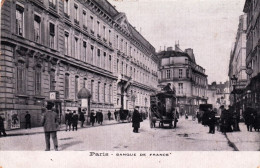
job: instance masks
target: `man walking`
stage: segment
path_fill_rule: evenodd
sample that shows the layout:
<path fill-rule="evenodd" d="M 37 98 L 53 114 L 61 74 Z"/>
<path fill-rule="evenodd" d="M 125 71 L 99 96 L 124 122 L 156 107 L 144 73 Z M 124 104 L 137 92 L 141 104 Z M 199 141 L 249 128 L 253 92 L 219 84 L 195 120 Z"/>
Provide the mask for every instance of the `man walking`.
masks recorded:
<path fill-rule="evenodd" d="M 79 121 L 81 121 L 81 128 L 83 128 L 84 123 L 85 119 L 84 112 L 81 112 L 79 117 Z"/>
<path fill-rule="evenodd" d="M 134 128 L 133 131 L 134 133 L 138 133 L 138 130 L 140 127 L 141 116 L 139 112 L 137 107 L 135 107 L 132 118 L 132 127 Z"/>
<path fill-rule="evenodd" d="M 91 125 L 94 126 L 95 120 L 94 110 L 91 110 L 90 119 Z"/>
<path fill-rule="evenodd" d="M 56 109 L 51 107 L 53 106 L 47 106 L 47 110 L 43 115 L 41 123 L 44 128 L 45 135 L 46 147 L 45 151 L 50 151 L 50 136 L 52 136 L 52 138 L 54 146 L 55 151 L 59 150 L 58 149 L 57 131 L 58 123 L 58 117 L 57 113 L 54 112 L 55 110 Z"/>
<path fill-rule="evenodd" d="M 112 112 L 108 111 L 108 116 L 109 122 L 111 119 L 111 113 Z"/>
<path fill-rule="evenodd" d="M 78 113 L 77 115 L 75 110 L 73 113 L 72 122 L 72 127 L 73 125 L 72 131 L 74 131 L 74 128 L 77 132 L 78 117 Z"/>
<path fill-rule="evenodd" d="M 28 126 L 31 130 L 31 116 L 28 112 L 27 110 L 26 113 L 25 117 L 26 123 L 25 127 L 27 130 Z"/>

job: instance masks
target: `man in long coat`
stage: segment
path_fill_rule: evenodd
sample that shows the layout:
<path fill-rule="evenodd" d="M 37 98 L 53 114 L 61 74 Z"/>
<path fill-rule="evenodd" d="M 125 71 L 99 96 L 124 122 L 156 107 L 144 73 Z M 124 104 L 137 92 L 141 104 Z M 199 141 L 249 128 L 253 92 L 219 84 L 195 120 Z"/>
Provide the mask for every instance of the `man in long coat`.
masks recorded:
<path fill-rule="evenodd" d="M 77 112 L 76 114 L 76 111 L 73 112 L 72 123 L 72 131 L 74 131 L 74 128 L 77 132 L 78 119 L 79 119 Z"/>
<path fill-rule="evenodd" d="M 132 118 L 132 127 L 134 128 L 133 131 L 134 133 L 138 133 L 138 130 L 140 127 L 141 116 L 139 112 L 137 106 L 134 110 Z"/>
<path fill-rule="evenodd" d="M 49 108 L 43 115 L 41 123 L 44 128 L 45 136 L 46 146 L 46 150 L 44 151 L 50 151 L 50 136 L 52 136 L 53 144 L 54 144 L 54 148 L 57 152 L 58 148 L 57 132 L 58 122 L 58 116 L 56 112 L 54 112 L 55 110 L 53 107 L 50 111 Z"/>

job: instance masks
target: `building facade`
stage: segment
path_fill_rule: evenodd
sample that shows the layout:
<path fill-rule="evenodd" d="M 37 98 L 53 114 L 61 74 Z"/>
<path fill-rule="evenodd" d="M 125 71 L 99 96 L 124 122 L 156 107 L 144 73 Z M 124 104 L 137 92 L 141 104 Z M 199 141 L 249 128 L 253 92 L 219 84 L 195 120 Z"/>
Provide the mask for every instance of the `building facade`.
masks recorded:
<path fill-rule="evenodd" d="M 207 103 L 212 105 L 214 106 L 212 107 L 217 109 L 219 113 L 218 113 L 220 116 L 220 112 L 219 107 L 222 105 L 224 105 L 225 109 L 226 107 L 227 109 L 230 104 L 230 99 L 229 82 L 227 81 L 223 83 L 221 81 L 218 85 L 216 82 L 212 82 L 209 86 L 208 84 L 207 95 Z"/>
<path fill-rule="evenodd" d="M 170 83 L 173 88 L 176 92 L 180 112 L 185 112 L 185 111 L 189 114 L 194 114 L 199 104 L 206 103 L 207 101 L 206 93 L 207 87 L 207 76 L 205 73 L 205 69 L 200 66 L 196 64 L 195 57 L 193 53 L 193 49 L 186 49 L 184 53 L 179 47 L 179 45 L 175 45 L 175 50 L 171 49 L 173 48 L 168 46 L 167 51 L 162 51 L 157 54 L 159 59 L 160 59 L 159 64 L 159 84 L 164 86 Z"/>
<path fill-rule="evenodd" d="M 228 72 L 229 79 L 236 77 L 237 79 L 235 86 L 235 89 L 231 79 L 229 85 L 231 93 L 230 100 L 232 105 L 236 106 L 237 110 L 240 111 L 239 109 L 244 109 L 244 104 L 243 98 L 244 100 L 244 95 L 243 93 L 245 89 L 247 83 L 246 64 L 246 40 L 247 20 L 247 16 L 246 14 L 239 16 L 239 23 L 236 37 L 235 42 L 230 55 L 229 70 L 229 74 Z"/>
<path fill-rule="evenodd" d="M 0 106 L 0 112 L 6 119 L 7 128 L 23 128 L 25 123 L 25 114 L 28 110 L 32 117 L 32 126 L 39 126 L 43 106 L 50 102 L 54 103 L 61 119 L 64 120 L 64 114 L 67 109 L 81 111 L 81 103 L 77 95 L 80 89 L 84 87 L 88 89 L 91 93 L 90 108 L 95 110 L 102 110 L 105 118 L 108 110 L 113 111 L 120 108 L 127 109 L 132 109 L 134 105 L 138 105 L 144 109 L 149 107 L 149 95 L 156 90 L 157 82 L 157 64 L 158 60 L 156 56 L 154 47 L 128 22 L 125 14 L 117 11 L 110 3 L 105 0 L 29 0 L 27 1 L 19 0 L 4 1 L 1 11 L 1 68 L 0 89 L 1 93 Z"/>
<path fill-rule="evenodd" d="M 248 79 L 244 98 L 247 106 L 248 105 L 252 106 L 259 111 L 260 111 L 259 100 L 260 102 L 260 47 L 259 43 L 260 37 L 260 16 L 259 18 L 260 10 L 260 2 L 257 0 L 246 0 L 243 12 L 247 14 L 247 31 L 246 35 L 247 39 L 246 46 L 246 57 L 247 79 Z"/>

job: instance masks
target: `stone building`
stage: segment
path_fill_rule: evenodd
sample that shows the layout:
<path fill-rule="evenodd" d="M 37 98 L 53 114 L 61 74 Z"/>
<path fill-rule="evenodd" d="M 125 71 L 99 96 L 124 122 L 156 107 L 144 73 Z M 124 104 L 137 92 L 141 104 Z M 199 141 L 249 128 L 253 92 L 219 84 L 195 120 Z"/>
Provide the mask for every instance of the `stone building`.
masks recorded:
<path fill-rule="evenodd" d="M 239 23 L 236 37 L 234 45 L 230 54 L 229 70 L 228 74 L 229 78 L 230 79 L 235 77 L 237 80 L 235 88 L 233 87 L 232 80 L 230 80 L 229 85 L 231 93 L 232 93 L 230 97 L 231 99 L 231 105 L 235 105 L 238 111 L 244 108 L 243 101 L 243 96 L 244 96 L 243 92 L 245 88 L 247 83 L 246 64 L 246 40 L 247 20 L 247 16 L 246 14 L 239 16 Z M 236 94 L 236 96 L 233 95 Z"/>
<path fill-rule="evenodd" d="M 200 66 L 196 64 L 195 57 L 193 53 L 193 49 L 186 49 L 184 53 L 180 48 L 178 44 L 175 46 L 175 50 L 171 49 L 173 48 L 168 46 L 167 51 L 162 51 L 157 54 L 159 59 L 159 85 L 167 85 L 169 82 L 173 88 L 176 92 L 178 103 L 179 108 L 181 113 L 185 111 L 190 114 L 194 113 L 199 104 L 206 103 L 207 99 L 206 95 L 207 85 L 207 76 L 205 73 L 205 69 Z"/>
<path fill-rule="evenodd" d="M 218 85 L 216 82 L 212 82 L 209 86 L 208 84 L 207 95 L 207 103 L 213 105 L 213 108 L 220 109 L 218 108 L 222 105 L 224 105 L 225 109 L 226 107 L 227 109 L 230 104 L 230 97 L 229 86 L 229 82 L 227 81 L 223 83 L 221 81 Z"/>
<path fill-rule="evenodd" d="M 27 110 L 32 116 L 32 126 L 39 126 L 40 117 L 42 112 L 42 107 L 48 103 L 53 102 L 62 121 L 67 109 L 81 111 L 81 102 L 78 98 L 77 94 L 81 88 L 87 88 L 91 94 L 90 107 L 96 111 L 101 109 L 106 119 L 108 110 L 113 111 L 120 108 L 132 109 L 135 104 L 145 108 L 149 107 L 149 95 L 154 92 L 157 85 L 157 64 L 158 60 L 156 56 L 154 47 L 128 22 L 125 14 L 117 11 L 110 3 L 105 0 L 30 0 L 26 1 L 20 0 L 10 0 L 4 2 L 1 11 L 1 53 L 0 64 L 1 68 L 0 89 L 0 112 L 6 119 L 7 128 L 23 128 L 25 120 L 24 116 Z"/>
<path fill-rule="evenodd" d="M 247 80 L 248 78 L 246 89 L 243 97 L 246 103 L 246 105 L 250 105 L 257 109 L 257 111 L 260 111 L 260 105 L 259 107 L 260 97 L 260 49 L 259 45 L 260 35 L 260 16 L 259 18 L 260 10 L 260 4 L 259 0 L 246 0 L 244 7 L 243 12 L 247 14 L 247 30 L 246 35 L 247 39 L 246 46 L 246 64 Z"/>

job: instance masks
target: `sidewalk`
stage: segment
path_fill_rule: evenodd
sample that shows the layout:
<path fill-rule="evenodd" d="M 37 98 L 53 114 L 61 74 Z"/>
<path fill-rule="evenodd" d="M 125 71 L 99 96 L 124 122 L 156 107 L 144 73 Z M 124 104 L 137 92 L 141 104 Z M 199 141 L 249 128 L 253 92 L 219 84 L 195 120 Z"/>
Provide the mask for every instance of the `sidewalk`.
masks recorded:
<path fill-rule="evenodd" d="M 35 128 L 27 129 L 22 128 L 20 129 L 10 130 L 6 131 L 8 137 L 9 136 L 15 136 L 28 135 L 32 135 L 37 134 L 44 133 L 43 127 L 33 127 Z M 119 122 L 114 120 L 104 120 L 101 126 L 100 124 L 99 124 L 95 122 L 94 126 L 86 125 L 86 121 L 84 124 L 84 127 L 82 128 L 79 126 L 81 125 L 79 121 L 78 125 L 78 129 L 92 128 L 95 127 L 104 126 L 109 125 L 120 124 L 123 122 Z M 65 131 L 66 126 L 65 124 L 61 124 L 60 127 L 59 131 Z M 72 130 L 72 125 L 71 127 L 71 132 Z"/>
<path fill-rule="evenodd" d="M 260 151 L 260 132 L 255 132 L 253 128 L 253 132 L 248 132 L 247 129 L 246 125 L 243 123 L 239 123 L 239 126 L 241 131 L 237 132 L 233 132 L 227 133 L 226 134 L 229 140 L 237 147 L 239 151 Z"/>

